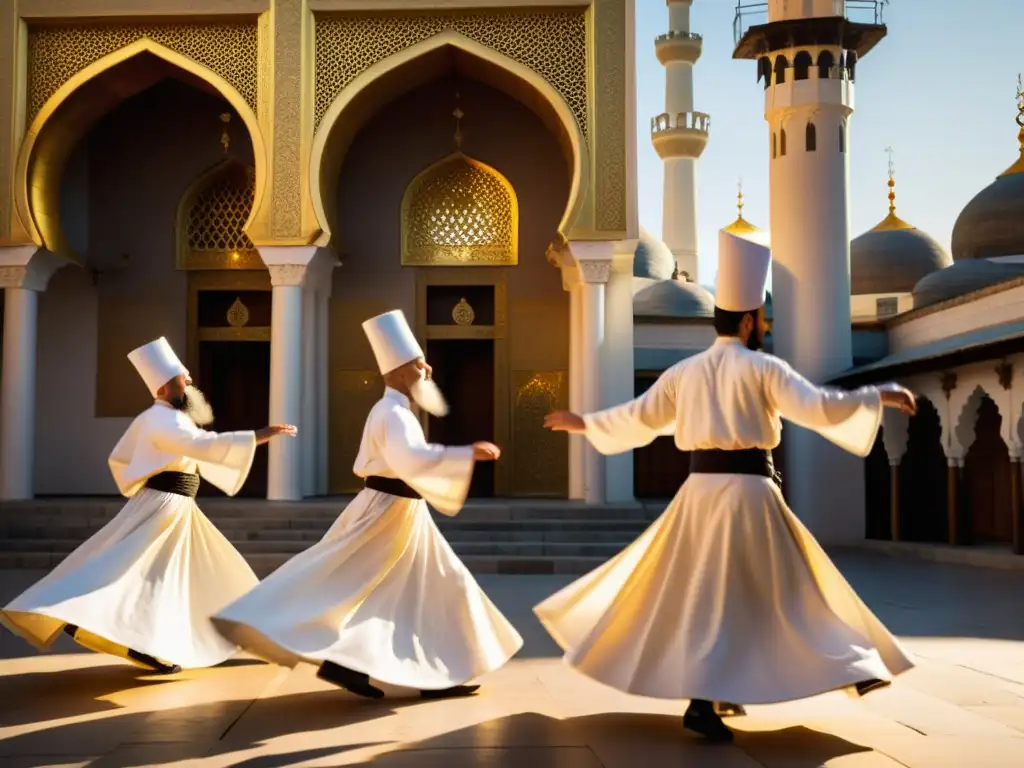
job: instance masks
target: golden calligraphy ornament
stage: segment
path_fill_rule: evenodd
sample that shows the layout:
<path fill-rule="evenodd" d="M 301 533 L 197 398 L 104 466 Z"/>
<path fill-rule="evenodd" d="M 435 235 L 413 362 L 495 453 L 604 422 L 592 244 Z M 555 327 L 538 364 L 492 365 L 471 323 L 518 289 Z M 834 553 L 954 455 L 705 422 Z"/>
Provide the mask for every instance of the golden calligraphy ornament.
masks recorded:
<path fill-rule="evenodd" d="M 452 317 L 457 325 L 465 326 L 472 325 L 475 319 L 475 312 L 465 298 L 461 298 L 452 311 Z"/>
<path fill-rule="evenodd" d="M 234 302 L 229 309 L 226 316 L 228 322 L 231 327 L 238 328 L 243 327 L 249 322 L 250 316 L 249 311 L 237 296 Z"/>

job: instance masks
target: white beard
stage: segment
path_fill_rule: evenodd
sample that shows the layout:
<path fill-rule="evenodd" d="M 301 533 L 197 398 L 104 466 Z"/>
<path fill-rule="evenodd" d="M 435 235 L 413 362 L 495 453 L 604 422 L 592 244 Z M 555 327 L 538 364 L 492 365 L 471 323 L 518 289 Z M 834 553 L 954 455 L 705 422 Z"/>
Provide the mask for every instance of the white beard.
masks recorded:
<path fill-rule="evenodd" d="M 414 403 L 429 414 L 439 418 L 446 416 L 449 410 L 448 405 L 440 389 L 433 380 L 422 378 L 410 387 L 410 394 Z"/>
<path fill-rule="evenodd" d="M 213 422 L 214 418 L 212 408 L 201 391 L 192 386 L 188 386 L 185 391 L 186 401 L 184 411 L 193 421 L 197 426 L 202 427 L 208 425 Z"/>

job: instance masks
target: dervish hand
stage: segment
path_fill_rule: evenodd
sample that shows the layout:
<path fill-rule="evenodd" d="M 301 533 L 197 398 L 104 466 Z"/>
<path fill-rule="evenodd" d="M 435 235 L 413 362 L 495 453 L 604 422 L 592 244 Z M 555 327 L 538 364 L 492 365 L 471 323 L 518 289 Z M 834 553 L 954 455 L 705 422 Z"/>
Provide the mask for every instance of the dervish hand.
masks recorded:
<path fill-rule="evenodd" d="M 904 388 L 897 385 L 887 385 L 887 389 L 882 389 L 880 393 L 881 397 L 881 401 L 884 407 L 896 408 L 910 416 L 916 415 L 916 399 L 912 392 Z"/>
<path fill-rule="evenodd" d="M 472 445 L 474 458 L 477 461 L 495 461 L 500 457 L 501 453 L 500 449 L 492 443 L 484 441 L 477 442 Z"/>
<path fill-rule="evenodd" d="M 553 431 L 562 431 L 572 433 L 581 433 L 585 431 L 585 424 L 582 417 L 577 414 L 565 411 L 559 411 L 545 415 L 544 426 Z"/>
<path fill-rule="evenodd" d="M 257 444 L 262 444 L 277 436 L 283 436 L 295 437 L 297 434 L 297 427 L 290 425 L 271 425 L 256 431 L 256 438 Z"/>

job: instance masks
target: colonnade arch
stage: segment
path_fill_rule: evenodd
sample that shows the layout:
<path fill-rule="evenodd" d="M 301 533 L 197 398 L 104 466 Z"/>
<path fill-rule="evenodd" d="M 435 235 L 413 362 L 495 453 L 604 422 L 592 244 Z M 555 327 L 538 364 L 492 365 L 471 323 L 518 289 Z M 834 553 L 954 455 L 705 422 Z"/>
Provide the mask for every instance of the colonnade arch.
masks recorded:
<path fill-rule="evenodd" d="M 316 244 L 323 246 L 333 244 L 337 250 L 344 250 L 344 238 L 332 213 L 336 209 L 335 180 L 355 136 L 366 122 L 388 103 L 449 71 L 455 70 L 507 94 L 532 110 L 558 140 L 571 180 L 569 195 L 560 218 L 559 231 L 566 234 L 581 213 L 589 184 L 590 163 L 586 140 L 568 104 L 553 86 L 531 69 L 459 33 L 448 30 L 411 46 L 369 67 L 344 88 L 327 109 L 313 139 L 309 163 L 309 182 L 313 205 L 322 233 Z"/>
<path fill-rule="evenodd" d="M 119 104 L 168 77 L 175 77 L 203 90 L 212 91 L 226 102 L 243 123 L 251 144 L 254 169 L 254 205 L 245 226 L 249 226 L 257 213 L 266 183 L 266 146 L 257 117 L 242 95 L 222 77 L 198 63 L 148 38 L 142 38 L 82 68 L 72 76 L 48 98 L 31 122 L 20 147 L 15 173 L 15 205 L 22 224 L 35 242 L 51 251 L 80 260 L 69 246 L 61 227 L 60 208 L 60 182 L 66 162 L 76 146 L 102 118 Z"/>

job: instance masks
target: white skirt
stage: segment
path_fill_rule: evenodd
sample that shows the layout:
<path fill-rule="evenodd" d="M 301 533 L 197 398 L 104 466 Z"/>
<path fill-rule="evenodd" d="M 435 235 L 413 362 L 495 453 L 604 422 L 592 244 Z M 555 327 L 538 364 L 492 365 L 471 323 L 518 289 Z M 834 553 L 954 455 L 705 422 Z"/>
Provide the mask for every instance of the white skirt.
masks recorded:
<path fill-rule="evenodd" d="M 914 666 L 903 649 L 858 597 L 808 531 L 788 509 L 776 484 L 759 476 L 695 474 L 688 478 L 667 510 L 651 527 L 619 555 L 536 606 L 534 612 L 566 653 L 564 660 L 583 674 L 626 693 L 666 699 L 700 699 L 747 704 L 766 704 L 808 697 L 874 678 L 886 680 Z"/>
<path fill-rule="evenodd" d="M 486 596 L 438 530 L 424 501 L 406 499 L 365 489 L 356 496 L 321 541 L 282 566 L 245 597 L 221 611 L 212 621 L 229 640 L 268 660 L 285 666 L 331 661 L 387 684 L 425 690 L 457 686 L 503 666 L 522 646 L 522 638 Z"/>
<path fill-rule="evenodd" d="M 54 570 L 0 611 L 0 622 L 41 650 L 47 649 L 60 634 L 65 624 L 72 624 L 110 643 L 188 668 L 215 666 L 233 656 L 239 649 L 219 635 L 208 617 L 256 586 L 258 580 L 245 560 L 201 511 L 192 498 L 142 488 L 111 521 L 67 557 Z"/>

